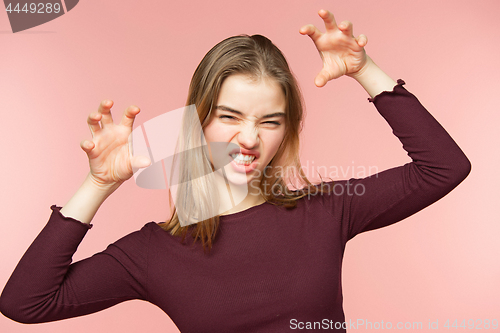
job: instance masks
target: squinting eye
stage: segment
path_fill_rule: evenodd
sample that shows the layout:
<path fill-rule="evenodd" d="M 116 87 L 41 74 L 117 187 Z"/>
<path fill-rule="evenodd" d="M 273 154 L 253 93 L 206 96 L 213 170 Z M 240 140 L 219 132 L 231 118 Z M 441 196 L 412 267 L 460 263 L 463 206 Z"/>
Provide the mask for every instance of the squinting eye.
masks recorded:
<path fill-rule="evenodd" d="M 279 125 L 281 125 L 281 123 L 276 121 L 267 121 L 269 122 L 264 122 L 264 124 Z"/>
<path fill-rule="evenodd" d="M 225 115 L 221 115 L 220 117 L 219 115 L 219 119 L 228 118 L 226 119 L 236 120 L 236 118 L 232 116 Z"/>

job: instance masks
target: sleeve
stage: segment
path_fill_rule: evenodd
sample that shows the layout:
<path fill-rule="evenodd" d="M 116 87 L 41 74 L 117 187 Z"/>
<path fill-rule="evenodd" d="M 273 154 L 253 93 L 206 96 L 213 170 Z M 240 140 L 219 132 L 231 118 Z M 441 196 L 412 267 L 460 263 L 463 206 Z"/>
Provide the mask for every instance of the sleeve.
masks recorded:
<path fill-rule="evenodd" d="M 64 217 L 60 212 L 60 207 L 52 206 L 53 211 L 48 222 L 21 259 L 7 283 L 0 298 L 0 310 L 5 316 L 22 323 L 40 323 L 80 316 L 96 312 L 127 300 L 147 298 L 146 286 L 147 270 L 147 242 L 149 235 L 147 225 L 140 231 L 130 234 L 110 245 L 106 250 L 91 257 L 72 264 L 72 256 L 88 230 L 91 226 L 82 223 L 74 219 Z"/>
<path fill-rule="evenodd" d="M 400 80 L 391 92 L 385 91 L 371 99 L 379 112 L 386 120 L 413 161 L 402 166 L 390 169 L 362 179 L 352 179 L 334 184 L 334 193 L 340 193 L 341 189 L 343 194 L 337 196 L 336 200 L 342 200 L 336 206 L 342 210 L 342 236 L 344 244 L 359 233 L 387 226 L 403 219 L 415 213 L 442 198 L 466 178 L 471 169 L 471 164 L 462 151 L 446 131 L 421 104 L 416 97 L 403 87 L 404 81 Z"/>

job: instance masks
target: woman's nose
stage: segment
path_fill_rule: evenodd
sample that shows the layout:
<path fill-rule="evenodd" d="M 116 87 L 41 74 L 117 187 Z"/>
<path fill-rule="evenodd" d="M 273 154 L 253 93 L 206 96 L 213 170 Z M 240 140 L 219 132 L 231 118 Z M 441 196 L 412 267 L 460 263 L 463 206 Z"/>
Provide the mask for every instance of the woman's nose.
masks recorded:
<path fill-rule="evenodd" d="M 259 131 L 258 127 L 257 127 L 252 124 L 246 124 L 248 125 L 242 127 L 237 137 L 239 144 L 243 146 L 247 149 L 252 149 L 256 147 L 258 145 L 259 141 Z"/>

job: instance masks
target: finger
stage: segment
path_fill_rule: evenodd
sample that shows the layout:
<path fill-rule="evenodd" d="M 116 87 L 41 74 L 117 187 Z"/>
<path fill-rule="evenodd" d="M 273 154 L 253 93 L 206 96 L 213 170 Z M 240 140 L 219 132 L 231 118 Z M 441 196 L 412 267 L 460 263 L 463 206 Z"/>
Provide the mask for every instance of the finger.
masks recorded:
<path fill-rule="evenodd" d="M 80 143 L 81 148 L 88 154 L 95 148 L 95 145 L 93 141 L 86 140 L 82 140 Z"/>
<path fill-rule="evenodd" d="M 94 112 L 89 115 L 87 119 L 87 122 L 92 135 L 94 138 L 94 134 L 95 134 L 101 130 L 101 128 L 99 124 L 100 119 L 101 121 L 102 116 L 100 113 Z"/>
<path fill-rule="evenodd" d="M 135 118 L 140 111 L 139 107 L 135 106 L 132 105 L 127 108 L 124 113 L 121 120 L 120 124 L 127 127 L 133 128 L 133 125 Z"/>
<path fill-rule="evenodd" d="M 315 79 L 315 85 L 318 87 L 324 87 L 330 78 L 328 73 L 323 69 L 322 69 Z"/>
<path fill-rule="evenodd" d="M 366 45 L 368 41 L 367 37 L 365 35 L 361 34 L 356 38 L 356 41 L 360 47 L 362 47 L 366 46 Z"/>
<path fill-rule="evenodd" d="M 311 24 L 310 24 L 302 27 L 301 28 L 299 31 L 302 35 L 308 35 L 315 43 L 320 36 L 321 38 L 322 33 L 320 32 L 318 28 Z"/>
<path fill-rule="evenodd" d="M 332 31 L 337 29 L 337 27 L 335 19 L 333 15 L 330 11 L 322 9 L 318 13 L 323 20 L 327 31 Z"/>
<path fill-rule="evenodd" d="M 151 161 L 148 157 L 142 156 L 136 156 L 131 158 L 131 165 L 134 170 L 140 169 L 141 168 L 145 168 L 151 165 Z"/>
<path fill-rule="evenodd" d="M 113 120 L 111 114 L 111 108 L 113 105 L 113 101 L 109 100 L 103 100 L 100 105 L 98 111 L 102 116 L 101 123 L 103 128 L 107 125 L 113 124 Z"/>
<path fill-rule="evenodd" d="M 343 21 L 338 27 L 343 33 L 349 37 L 353 37 L 353 26 L 351 22 L 349 21 Z"/>

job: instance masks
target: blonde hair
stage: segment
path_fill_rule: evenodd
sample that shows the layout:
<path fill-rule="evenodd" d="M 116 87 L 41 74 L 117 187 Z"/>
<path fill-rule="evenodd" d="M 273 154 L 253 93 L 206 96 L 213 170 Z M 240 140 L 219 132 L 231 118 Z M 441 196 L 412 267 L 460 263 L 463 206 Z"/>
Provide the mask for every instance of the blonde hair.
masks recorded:
<path fill-rule="evenodd" d="M 282 52 L 266 37 L 259 35 L 240 35 L 228 38 L 215 45 L 204 57 L 193 74 L 189 89 L 186 106 L 195 104 L 202 130 L 211 122 L 222 84 L 227 77 L 236 74 L 244 74 L 256 80 L 263 78 L 272 78 L 281 86 L 286 100 L 285 119 L 285 135 L 277 152 L 265 170 L 266 177 L 262 177 L 259 187 L 266 202 L 289 208 L 295 208 L 299 199 L 307 195 L 323 192 L 323 180 L 320 189 L 312 184 L 307 178 L 302 170 L 299 155 L 299 135 L 303 127 L 303 118 L 304 114 L 302 94 Z M 200 239 L 204 250 L 211 250 L 219 225 L 219 215 L 215 214 L 212 217 L 190 226 L 181 226 L 177 210 L 173 206 L 171 219 L 159 225 L 173 235 L 183 236 L 182 241 L 188 233 L 192 235 L 195 242 Z M 212 209 L 213 190 L 210 186 L 211 177 L 198 177 L 203 174 L 207 175 L 212 171 L 207 169 L 206 165 L 194 160 L 188 161 L 184 160 L 182 165 L 188 165 L 190 169 L 196 169 L 190 178 L 196 181 L 189 184 L 192 195 L 183 202 L 177 201 L 176 205 L 181 204 L 186 207 L 197 204 L 205 209 Z M 295 190 L 288 189 L 292 183 Z M 197 153 L 198 158 L 206 155 Z M 187 155 L 182 155 L 187 159 Z"/>

